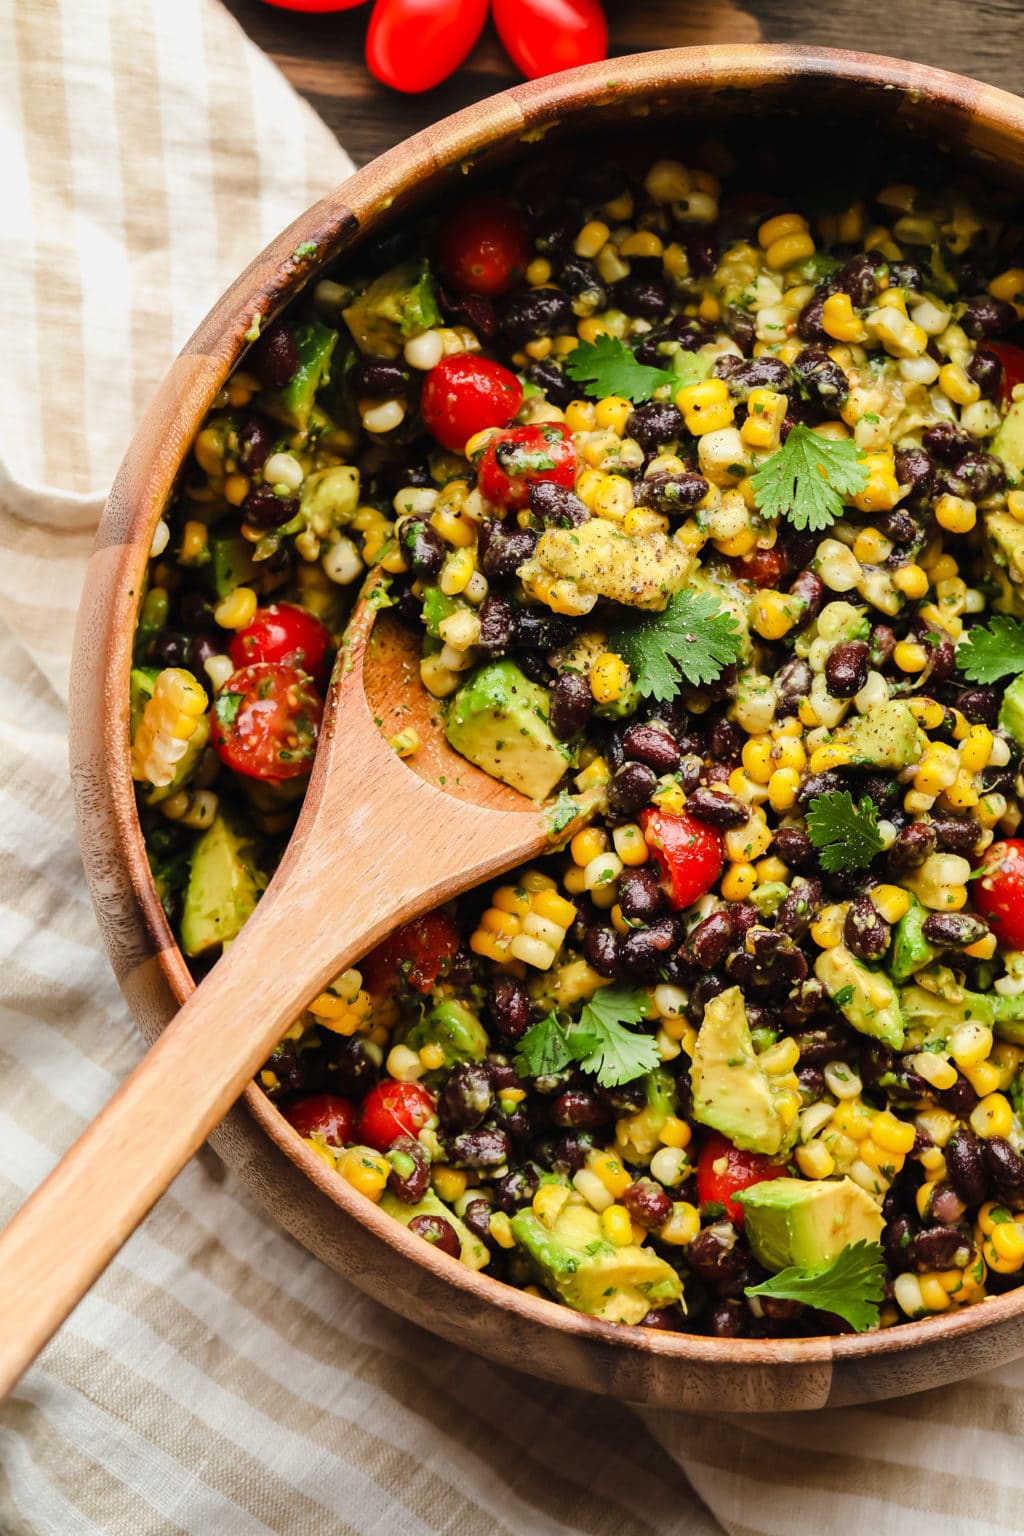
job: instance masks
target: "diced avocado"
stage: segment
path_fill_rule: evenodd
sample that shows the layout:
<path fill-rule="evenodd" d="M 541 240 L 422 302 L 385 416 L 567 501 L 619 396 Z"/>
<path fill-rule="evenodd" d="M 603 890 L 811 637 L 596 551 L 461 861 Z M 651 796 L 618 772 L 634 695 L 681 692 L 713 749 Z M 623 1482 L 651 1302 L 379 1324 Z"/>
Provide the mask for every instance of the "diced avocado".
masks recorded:
<path fill-rule="evenodd" d="M 343 311 L 344 321 L 361 352 L 377 357 L 394 358 L 400 354 L 404 341 L 412 335 L 440 324 L 442 317 L 427 260 L 410 260 L 400 264 L 378 278 Z"/>
<path fill-rule="evenodd" d="M 885 974 L 868 969 L 842 944 L 820 954 L 815 965 L 815 974 L 825 987 L 830 997 L 852 1027 L 862 1034 L 879 1039 L 894 1049 L 900 1049 L 904 1041 L 904 1023 L 897 991 L 893 983 Z"/>
<path fill-rule="evenodd" d="M 300 515 L 307 527 L 322 539 L 351 519 L 359 506 L 360 476 L 358 468 L 351 465 L 336 465 L 311 473 L 303 483 L 300 499 Z"/>
<path fill-rule="evenodd" d="M 157 667 L 133 667 L 130 674 L 130 734 L 133 742 L 147 702 L 152 695 L 155 683 L 161 669 Z"/>
<path fill-rule="evenodd" d="M 550 1230 L 528 1207 L 511 1219 L 512 1236 L 533 1262 L 544 1284 L 574 1310 L 612 1322 L 639 1324 L 651 1309 L 668 1306 L 682 1298 L 682 1282 L 674 1269 L 650 1248 L 633 1243 L 617 1247 L 603 1236 L 598 1213 L 572 1195 Z"/>
<path fill-rule="evenodd" d="M 841 600 L 829 602 L 825 611 L 828 615 L 829 623 L 827 638 L 830 646 L 842 641 L 866 640 L 870 632 L 870 622 L 864 610 Z M 815 641 L 820 638 L 817 621 L 804 628 L 797 637 L 795 644 L 795 652 L 803 658 L 807 657 Z"/>
<path fill-rule="evenodd" d="M 488 1264 L 490 1255 L 485 1245 L 446 1204 L 442 1202 L 433 1189 L 428 1189 L 420 1201 L 410 1205 L 401 1201 L 388 1191 L 383 1194 L 379 1203 L 381 1209 L 407 1227 L 414 1217 L 421 1215 L 438 1217 L 449 1223 L 458 1237 L 461 1247 L 460 1261 L 473 1270 L 481 1270 Z"/>
<path fill-rule="evenodd" d="M 930 913 L 914 898 L 908 910 L 895 926 L 889 972 L 895 982 L 903 982 L 937 958 L 940 951 L 922 936 L 922 926 Z"/>
<path fill-rule="evenodd" d="M 453 1000 L 445 1000 L 434 1007 L 412 1026 L 405 1037 L 405 1044 L 417 1051 L 429 1044 L 441 1045 L 445 1055 L 445 1066 L 450 1067 L 461 1061 L 482 1061 L 488 1048 L 488 1036 L 476 1016 L 461 1004 Z"/>
<path fill-rule="evenodd" d="M 907 703 L 897 700 L 888 700 L 869 708 L 865 714 L 855 716 L 836 729 L 830 738 L 830 747 L 841 749 L 851 767 L 874 767 L 897 771 L 918 762 L 927 743 Z"/>
<path fill-rule="evenodd" d="M 741 988 L 733 987 L 713 998 L 706 1008 L 693 1053 L 691 1072 L 694 1119 L 723 1133 L 740 1149 L 775 1155 L 793 1143 L 797 1130 L 795 1115 L 784 1118 L 778 1098 L 783 1091 L 762 1068 L 753 1046 Z"/>
<path fill-rule="evenodd" d="M 454 749 L 485 772 L 538 801 L 547 797 L 575 759 L 571 749 L 556 738 L 548 723 L 549 695 L 546 689 L 527 679 L 513 662 L 504 660 L 481 667 L 455 695 L 449 709 L 445 735 Z"/>
<path fill-rule="evenodd" d="M 189 781 L 209 740 L 210 732 L 210 721 L 208 713 L 197 717 L 195 728 L 183 756 L 177 764 L 172 780 L 166 785 L 150 787 L 144 790 L 145 803 L 155 805 L 179 792 Z M 130 676 L 130 712 L 131 734 L 133 741 L 147 701 L 152 695 L 156 679 L 161 668 L 132 668 Z"/>
<path fill-rule="evenodd" d="M 999 589 L 993 605 L 997 610 L 1024 617 L 1024 525 L 1007 512 L 987 512 L 983 518 L 986 541 L 986 564 Z"/>
<path fill-rule="evenodd" d="M 166 625 L 169 613 L 169 599 L 167 591 L 161 587 L 153 587 L 146 590 L 140 606 L 134 645 L 135 658 L 145 661 L 150 656 L 152 645 L 156 637 Z"/>
<path fill-rule="evenodd" d="M 785 1177 L 756 1184 L 734 1196 L 744 1208 L 744 1230 L 755 1256 L 764 1267 L 773 1273 L 792 1265 L 807 1268 L 823 1267 L 832 1262 L 847 1245 L 861 1241 L 879 1243 L 884 1224 L 881 1209 L 866 1191 L 847 1176 L 839 1180 L 809 1180 Z"/>
<path fill-rule="evenodd" d="M 217 598 L 228 597 L 238 586 L 251 584 L 257 574 L 253 554 L 254 546 L 238 534 L 225 532 L 219 533 L 215 530 L 210 533 L 209 544 L 211 562 L 207 569 Z"/>
<path fill-rule="evenodd" d="M 659 1068 L 647 1074 L 643 1080 L 646 1100 L 645 1106 L 634 1113 L 620 1116 L 617 1125 L 619 1137 L 618 1148 L 625 1160 L 631 1163 L 647 1163 L 661 1144 L 661 1132 L 668 1118 L 675 1113 L 675 1082 L 671 1075 L 663 1069 Z"/>
<path fill-rule="evenodd" d="M 713 567 L 706 569 L 698 562 L 688 575 L 687 588 L 710 595 L 731 619 L 738 634 L 740 648 L 737 660 L 742 665 L 750 661 L 753 653 L 749 629 L 750 603 L 737 580 L 732 577 L 727 567 Z"/>
<path fill-rule="evenodd" d="M 1011 405 L 999 428 L 992 439 L 988 451 L 1002 460 L 1011 483 L 1018 481 L 1024 476 L 1024 401 L 1015 401 Z"/>
<path fill-rule="evenodd" d="M 440 639 L 439 624 L 467 605 L 453 597 L 448 596 L 441 592 L 440 588 L 432 585 L 425 588 L 423 594 L 422 617 L 428 635 L 435 640 Z"/>
<path fill-rule="evenodd" d="M 197 842 L 191 854 L 189 878 L 185 893 L 181 925 L 182 948 L 189 958 L 206 954 L 235 938 L 253 911 L 267 881 L 254 864 L 247 839 L 232 829 L 223 815 L 218 814 L 210 827 Z"/>
<path fill-rule="evenodd" d="M 999 713 L 999 724 L 1014 740 L 1020 747 L 1024 748 L 1024 674 L 1014 679 L 1005 692 Z"/>
<path fill-rule="evenodd" d="M 915 984 L 900 990 L 901 1005 L 908 1031 L 921 1029 L 927 1041 L 939 1040 L 947 1043 L 955 1028 L 965 1022 L 979 1023 L 991 1028 L 998 1037 L 1014 1044 L 1024 1044 L 1024 995 L 1004 995 L 978 992 L 960 986 L 950 972 L 941 994 Z"/>
<path fill-rule="evenodd" d="M 287 385 L 280 389 L 260 391 L 258 403 L 260 410 L 286 425 L 303 432 L 308 428 L 317 390 L 329 379 L 331 358 L 338 339 L 338 331 L 314 320 L 307 322 L 289 322 L 286 327 L 295 343 L 299 358 L 299 365 Z"/>
<path fill-rule="evenodd" d="M 600 597 L 647 611 L 664 611 L 670 597 L 686 584 L 693 558 L 680 541 L 659 530 L 629 536 L 603 518 L 595 518 L 574 528 L 548 528 L 541 536 L 532 557 L 517 569 L 529 597 L 549 605 L 571 597 L 573 606 L 558 611 L 588 612 Z"/>

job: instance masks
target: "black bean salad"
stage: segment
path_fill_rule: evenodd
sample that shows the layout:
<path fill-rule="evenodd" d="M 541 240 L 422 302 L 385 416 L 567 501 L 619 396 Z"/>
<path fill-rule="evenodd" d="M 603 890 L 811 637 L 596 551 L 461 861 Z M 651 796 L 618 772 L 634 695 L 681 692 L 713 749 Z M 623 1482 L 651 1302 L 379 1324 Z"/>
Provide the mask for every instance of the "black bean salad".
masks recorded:
<path fill-rule="evenodd" d="M 961 1308 L 1019 1284 L 1024 1262 L 1024 561 L 1024 231 L 998 203 L 897 182 L 826 213 L 769 192 L 732 192 L 729 152 L 710 143 L 691 161 L 649 158 L 471 196 L 351 258 L 256 340 L 215 403 L 154 542 L 132 677 L 132 765 L 155 884 L 183 951 L 201 972 L 241 930 L 283 853 L 311 769 L 332 657 L 362 579 L 373 573 L 377 603 L 422 637 L 421 686 L 443 704 L 449 743 L 472 763 L 548 807 L 555 851 L 399 931 L 314 1000 L 265 1065 L 257 1082 L 336 1174 L 452 1259 L 606 1321 L 726 1336 L 802 1336 L 873 1328 Z M 411 728 L 391 740 L 406 757 L 420 746 Z M 590 824 L 569 826 L 586 791 Z"/>

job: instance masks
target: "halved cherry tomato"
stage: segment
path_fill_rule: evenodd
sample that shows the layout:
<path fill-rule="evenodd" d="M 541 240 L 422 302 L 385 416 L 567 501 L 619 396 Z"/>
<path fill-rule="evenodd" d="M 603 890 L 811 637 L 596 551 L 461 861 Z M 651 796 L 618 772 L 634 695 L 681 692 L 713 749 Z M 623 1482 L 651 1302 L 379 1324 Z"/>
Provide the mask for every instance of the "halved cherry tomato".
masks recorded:
<path fill-rule="evenodd" d="M 722 836 L 715 828 L 687 814 L 674 814 L 655 809 L 648 809 L 641 814 L 640 821 L 648 844 L 661 871 L 673 907 L 678 910 L 688 907 L 713 886 L 719 877 L 724 857 Z"/>
<path fill-rule="evenodd" d="M 283 1115 L 302 1137 L 309 1137 L 316 1133 L 322 1136 L 329 1146 L 337 1148 L 345 1146 L 351 1139 L 356 1116 L 354 1106 L 345 1098 L 328 1094 L 321 1094 L 294 1101 L 283 1108 Z"/>
<path fill-rule="evenodd" d="M 444 226 L 439 242 L 439 260 L 443 275 L 457 293 L 496 296 L 505 292 L 525 269 L 530 259 L 530 244 L 526 223 L 519 211 L 499 197 L 491 196 L 470 201 L 457 210 Z"/>
<path fill-rule="evenodd" d="M 980 877 L 972 882 L 971 888 L 974 905 L 990 924 L 999 944 L 1006 949 L 1017 950 L 1024 948 L 1024 839 L 1006 839 L 991 845 L 983 860 Z"/>
<path fill-rule="evenodd" d="M 608 46 L 607 23 L 599 0 L 493 0 L 492 13 L 501 41 L 515 64 L 530 79 L 606 58 Z"/>
<path fill-rule="evenodd" d="M 258 662 L 234 672 L 215 698 L 210 742 L 223 762 L 239 774 L 262 780 L 284 780 L 310 773 L 324 706 L 310 678 L 297 668 L 278 662 Z"/>
<path fill-rule="evenodd" d="M 1002 366 L 1002 374 L 999 391 L 1000 402 L 1005 405 L 1011 403 L 1014 388 L 1019 384 L 1024 383 L 1024 348 L 1008 342 L 996 341 L 985 341 L 983 345 L 984 350 L 997 356 Z"/>
<path fill-rule="evenodd" d="M 459 454 L 473 435 L 488 428 L 503 426 L 515 416 L 522 404 L 523 394 L 522 385 L 515 375 L 498 363 L 478 356 L 460 355 L 444 359 L 426 374 L 421 399 L 421 409 L 425 425 L 441 446 Z"/>
<path fill-rule="evenodd" d="M 366 60 L 372 74 L 383 83 L 402 92 L 413 93 L 432 89 L 457 68 L 473 48 L 483 28 L 488 9 L 488 0 L 377 0 L 370 21 L 366 42 Z"/>
<path fill-rule="evenodd" d="M 357 1140 L 382 1152 L 387 1151 L 397 1137 L 405 1135 L 415 1137 L 433 1116 L 435 1112 L 434 1100 L 430 1093 L 418 1083 L 387 1080 L 376 1085 L 363 1100 L 356 1131 Z"/>
<path fill-rule="evenodd" d="M 571 430 L 559 422 L 546 422 L 539 424 L 512 428 L 491 439 L 479 461 L 478 478 L 481 491 L 488 500 L 516 509 L 527 506 L 530 484 L 539 481 L 549 481 L 570 489 L 575 485 L 577 458 Z"/>
<path fill-rule="evenodd" d="M 359 966 L 364 985 L 374 995 L 380 996 L 386 993 L 403 977 L 415 990 L 425 993 L 432 988 L 459 948 L 459 935 L 453 920 L 445 911 L 437 910 L 405 924 L 367 955 Z"/>
<path fill-rule="evenodd" d="M 741 1226 L 744 1218 L 742 1206 L 732 1198 L 735 1194 L 757 1183 L 785 1176 L 787 1171 L 784 1165 L 773 1162 L 768 1155 L 739 1150 L 724 1136 L 716 1132 L 709 1132 L 703 1139 L 697 1161 L 697 1183 L 698 1199 L 701 1204 L 721 1204 L 728 1219 Z"/>
<path fill-rule="evenodd" d="M 228 653 L 237 669 L 255 662 L 282 662 L 307 672 L 321 689 L 327 684 L 329 673 L 326 657 L 333 644 L 330 632 L 315 616 L 299 606 L 288 603 L 273 603 L 258 610 L 246 629 L 237 632 L 228 647 Z"/>

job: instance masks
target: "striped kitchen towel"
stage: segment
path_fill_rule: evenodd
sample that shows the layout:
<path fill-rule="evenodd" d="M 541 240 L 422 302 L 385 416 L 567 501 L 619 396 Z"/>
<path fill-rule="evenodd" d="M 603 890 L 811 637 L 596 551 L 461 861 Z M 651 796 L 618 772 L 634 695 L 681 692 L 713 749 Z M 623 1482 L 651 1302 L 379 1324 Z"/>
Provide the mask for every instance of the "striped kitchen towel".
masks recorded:
<path fill-rule="evenodd" d="M 1024 1368 L 1008 1368 L 952 1390 L 878 1407 L 795 1419 L 648 1414 L 498 1370 L 397 1320 L 320 1265 L 254 1209 L 209 1153 L 192 1162 L 5 1405 L 0 1406 L 0 1531 L 5 1536 L 320 1536 L 441 1536 L 676 1536 L 813 1536 L 873 1529 L 879 1536 L 972 1536 L 1024 1529 L 1019 1456 Z M 0 1219 L 5 1219 L 46 1173 L 138 1058 L 140 1047 L 100 946 L 75 846 L 66 772 L 65 720 L 71 635 L 82 572 L 104 493 L 148 393 L 205 308 L 270 235 L 349 170 L 344 152 L 214 0 L 9 0 L 0 6 L 0 146 L 4 179 L 0 463 Z"/>

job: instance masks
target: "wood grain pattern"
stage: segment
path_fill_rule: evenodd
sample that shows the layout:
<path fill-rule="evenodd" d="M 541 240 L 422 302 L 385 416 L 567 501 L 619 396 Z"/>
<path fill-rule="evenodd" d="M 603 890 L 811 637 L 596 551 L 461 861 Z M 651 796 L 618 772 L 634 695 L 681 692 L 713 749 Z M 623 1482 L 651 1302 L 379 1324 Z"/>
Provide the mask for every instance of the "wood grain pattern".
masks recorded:
<path fill-rule="evenodd" d="M 606 138 L 613 121 L 655 109 L 661 122 L 674 115 L 703 130 L 715 114 L 795 108 L 812 133 L 834 132 L 843 118 L 874 133 L 879 123 L 996 156 L 1018 180 L 1024 172 L 1024 104 L 988 87 L 867 56 L 769 48 L 710 48 L 619 60 L 611 88 L 607 66 L 514 88 L 473 111 L 435 125 L 359 173 L 295 224 L 240 278 L 200 329 L 156 399 L 119 474 L 90 569 L 76 646 L 71 752 L 84 861 L 115 968 L 148 1040 L 155 1039 L 193 987 L 153 891 L 134 805 L 128 766 L 127 697 L 135 598 L 154 526 L 202 414 L 240 354 L 252 313 L 271 314 L 313 275 L 291 259 L 299 240 L 315 239 L 323 261 L 376 226 L 385 207 L 403 208 L 419 195 L 442 195 L 454 172 L 471 156 L 485 172 L 490 154 L 545 154 L 561 134 L 589 125 Z M 1024 1352 L 1024 1292 L 1010 1293 L 979 1306 L 873 1335 L 793 1341 L 720 1340 L 614 1327 L 474 1273 L 408 1233 L 326 1168 L 252 1085 L 210 1139 L 260 1201 L 313 1252 L 402 1315 L 493 1359 L 553 1379 L 649 1404 L 726 1410 L 802 1408 L 870 1400 L 941 1384 Z M 375 932 L 384 932 L 404 894 L 399 857 L 380 890 Z M 525 130 L 548 129 L 543 145 L 522 142 Z M 353 845 L 341 837 L 341 857 L 351 866 Z M 7 1320 L 20 1299 L 0 1301 Z M 306 944 L 292 963 L 309 964 Z"/>

